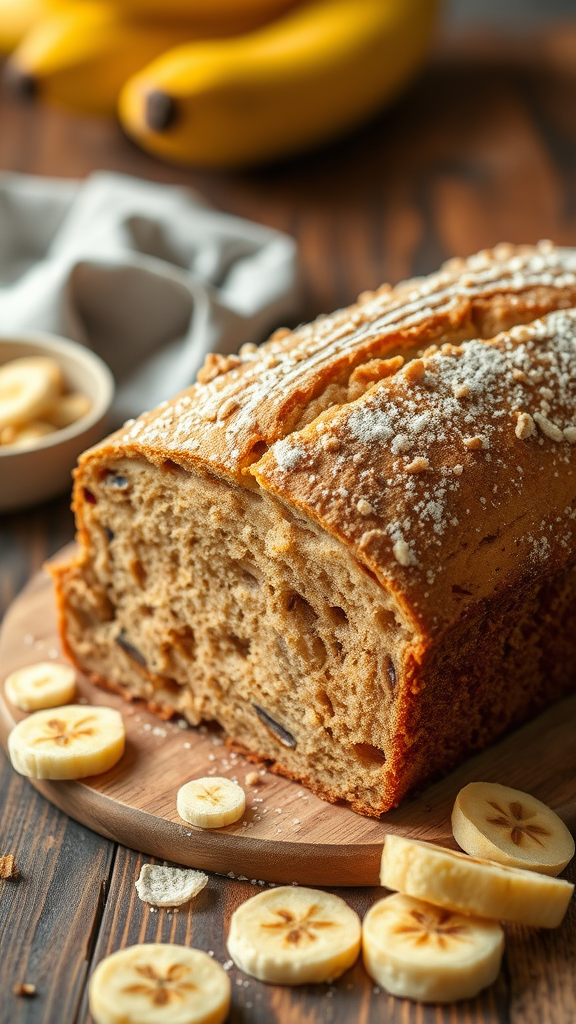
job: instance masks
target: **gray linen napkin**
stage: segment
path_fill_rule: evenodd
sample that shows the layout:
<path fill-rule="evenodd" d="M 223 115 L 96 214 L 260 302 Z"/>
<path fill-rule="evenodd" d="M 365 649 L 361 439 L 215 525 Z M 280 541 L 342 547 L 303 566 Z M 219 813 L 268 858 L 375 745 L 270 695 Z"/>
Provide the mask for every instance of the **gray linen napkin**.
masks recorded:
<path fill-rule="evenodd" d="M 0 333 L 4 335 L 27 330 L 43 330 L 73 338 L 97 352 L 111 367 L 118 385 L 112 419 L 116 424 L 153 406 L 191 384 L 208 351 L 235 352 L 246 341 L 260 342 L 270 329 L 298 313 L 298 267 L 295 240 L 272 229 L 214 210 L 200 196 L 183 187 L 160 185 L 116 173 L 96 172 L 82 182 L 0 173 Z"/>

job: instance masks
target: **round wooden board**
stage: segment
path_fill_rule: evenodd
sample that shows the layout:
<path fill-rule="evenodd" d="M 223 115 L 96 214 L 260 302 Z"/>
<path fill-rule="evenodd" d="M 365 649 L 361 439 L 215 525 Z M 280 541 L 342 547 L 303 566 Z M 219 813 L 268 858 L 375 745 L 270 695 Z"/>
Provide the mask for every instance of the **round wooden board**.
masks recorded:
<path fill-rule="evenodd" d="M 127 704 L 119 697 L 96 688 L 79 675 L 79 698 L 87 703 L 114 706 L 124 714 L 128 747 L 119 765 L 104 775 L 76 782 L 30 780 L 37 790 L 64 812 L 100 834 L 145 853 L 185 865 L 258 880 L 337 886 L 377 884 L 381 850 L 386 834 L 393 832 L 455 846 L 450 830 L 450 812 L 456 792 L 470 780 L 494 780 L 529 791 L 555 808 L 566 807 L 564 816 L 570 826 L 576 794 L 576 697 L 563 701 L 492 748 L 472 758 L 446 778 L 378 820 L 363 818 L 343 806 L 334 806 L 319 800 L 298 784 L 262 770 L 259 784 L 245 787 L 248 803 L 243 820 L 220 830 L 202 830 L 183 823 L 176 811 L 176 791 L 188 779 L 211 774 L 233 777 L 243 786 L 246 774 L 255 767 L 228 750 L 220 735 L 160 720 L 137 704 Z M 12 670 L 39 660 L 62 660 L 51 581 L 44 573 L 37 574 L 15 601 L 5 618 L 0 636 L 0 738 L 5 749 L 10 728 L 25 715 L 6 702 L 3 681 Z"/>

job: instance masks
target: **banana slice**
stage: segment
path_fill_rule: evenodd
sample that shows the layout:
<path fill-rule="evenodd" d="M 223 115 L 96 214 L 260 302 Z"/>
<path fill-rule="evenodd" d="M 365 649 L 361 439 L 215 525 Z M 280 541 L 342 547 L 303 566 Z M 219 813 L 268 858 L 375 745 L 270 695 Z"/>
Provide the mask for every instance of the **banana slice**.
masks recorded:
<path fill-rule="evenodd" d="M 519 867 L 553 876 L 558 875 L 575 854 L 575 843 L 565 824 L 549 807 L 529 794 L 494 783 L 475 782 L 468 785 L 459 792 L 452 813 L 452 827 L 454 836 L 459 845 L 466 853 L 515 867 Z"/>
<path fill-rule="evenodd" d="M 239 785 L 224 777 L 206 777 L 191 781 L 180 788 L 177 795 L 177 811 L 181 818 L 191 824 L 204 828 L 217 828 L 233 823 L 242 817 L 245 809 L 245 794 Z"/>
<path fill-rule="evenodd" d="M 28 356 L 15 359 L 4 365 L 24 364 L 28 367 L 39 369 L 50 377 L 54 386 L 60 393 L 63 389 L 64 385 L 64 380 L 62 372 L 59 365 L 55 359 L 49 356 L 40 355 L 42 356 Z"/>
<path fill-rule="evenodd" d="M 0 367 L 0 428 L 23 425 L 32 420 L 41 419 L 45 413 L 55 402 L 62 388 L 62 376 L 57 363 L 48 357 L 24 357 L 9 362 Z"/>
<path fill-rule="evenodd" d="M 20 448 L 26 448 L 31 447 L 40 439 L 56 432 L 56 426 L 43 420 L 32 420 L 24 426 L 4 428 L 3 435 L 6 436 L 7 432 L 11 431 L 12 435 L 8 443 Z"/>
<path fill-rule="evenodd" d="M 232 915 L 227 945 L 231 957 L 240 969 L 259 980 L 279 984 L 293 985 L 322 982 L 337 978 L 356 961 L 361 946 L 361 926 L 359 917 L 341 898 L 330 893 L 308 888 L 286 886 L 262 892 L 246 901 Z"/>
<path fill-rule="evenodd" d="M 89 412 L 92 404 L 89 398 L 85 395 L 78 393 L 71 393 L 61 396 L 51 408 L 46 413 L 47 419 L 58 429 L 64 428 L 75 422 Z"/>
<path fill-rule="evenodd" d="M 16 771 L 28 777 L 57 780 L 66 779 L 78 779 L 106 772 L 119 761 L 124 751 L 125 735 L 123 720 L 118 711 L 107 707 L 70 705 L 56 709 L 37 711 L 16 725 L 8 736 L 8 746 L 11 762 Z"/>
<path fill-rule="evenodd" d="M 100 962 L 92 975 L 89 986 L 89 1006 L 95 1024 L 222 1024 L 228 1014 L 230 1003 L 230 980 L 222 967 L 203 951 L 174 944 L 151 943 L 131 946 L 112 954 Z"/>
<path fill-rule="evenodd" d="M 70 666 L 54 662 L 40 662 L 15 671 L 5 679 L 5 692 L 8 700 L 17 707 L 28 712 L 69 704 L 74 698 L 76 686 L 76 675 L 74 669 Z"/>
<path fill-rule="evenodd" d="M 560 924 L 566 911 L 575 886 L 566 881 L 468 856 L 439 846 L 394 835 L 387 835 L 382 856 L 380 879 L 382 886 L 457 912 L 498 920 L 512 921 L 537 927 L 553 928 Z"/>
<path fill-rule="evenodd" d="M 504 946 L 504 932 L 498 923 L 465 916 L 401 894 L 396 894 L 378 901 L 368 912 L 362 925 L 362 944 L 364 965 L 371 978 L 393 995 L 427 1002 L 447 1002 L 474 997 L 484 988 L 494 982 L 499 972 Z"/>

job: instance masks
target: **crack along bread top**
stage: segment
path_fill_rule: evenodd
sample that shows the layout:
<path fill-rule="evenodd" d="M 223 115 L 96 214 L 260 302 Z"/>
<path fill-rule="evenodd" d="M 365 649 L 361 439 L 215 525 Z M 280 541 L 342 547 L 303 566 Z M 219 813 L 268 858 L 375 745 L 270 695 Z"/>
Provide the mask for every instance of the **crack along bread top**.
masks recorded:
<path fill-rule="evenodd" d="M 503 244 L 469 258 L 452 260 L 434 275 L 362 295 L 358 304 L 293 331 L 279 330 L 262 346 L 245 345 L 238 356 L 210 355 L 199 375 L 199 383 L 124 428 L 103 444 L 110 448 L 139 452 L 152 459 L 171 458 L 183 465 L 203 464 L 224 475 L 237 478 L 275 442 L 314 419 L 323 410 L 356 399 L 360 394 L 396 367 L 388 361 L 399 353 L 407 358 L 433 343 L 458 342 L 471 338 L 488 338 L 517 324 L 529 322 L 554 309 L 576 306 L 576 250 L 556 248 L 546 241 L 535 247 Z"/>

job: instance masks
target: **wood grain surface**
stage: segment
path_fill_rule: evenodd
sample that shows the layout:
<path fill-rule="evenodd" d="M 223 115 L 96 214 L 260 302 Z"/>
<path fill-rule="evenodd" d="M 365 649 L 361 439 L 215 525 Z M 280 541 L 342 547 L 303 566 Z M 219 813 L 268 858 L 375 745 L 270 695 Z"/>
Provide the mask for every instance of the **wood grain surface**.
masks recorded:
<path fill-rule="evenodd" d="M 140 704 L 128 704 L 120 696 L 98 689 L 78 673 L 77 701 L 115 707 L 122 714 L 126 729 L 126 751 L 121 761 L 106 774 L 75 782 L 30 781 L 35 788 L 62 811 L 98 833 L 134 849 L 192 867 L 260 880 L 310 885 L 377 886 L 381 854 L 386 835 L 394 833 L 456 847 L 450 825 L 451 810 L 458 791 L 471 781 L 497 781 L 529 792 L 563 814 L 573 828 L 576 824 L 576 696 L 561 702 L 496 745 L 465 762 L 450 775 L 377 820 L 365 818 L 340 805 L 327 804 L 298 784 L 261 769 L 257 786 L 245 785 L 246 774 L 255 768 L 245 758 L 229 750 L 221 733 L 202 728 L 182 728 L 186 722 L 162 722 Z M 5 750 L 10 729 L 27 716 L 7 701 L 2 683 L 11 672 L 38 661 L 63 659 L 58 635 L 53 585 L 45 571 L 36 574 L 9 608 L 0 631 L 0 740 Z M 185 825 L 176 810 L 176 792 L 189 779 L 218 775 L 231 778 L 245 787 L 247 810 L 238 822 L 215 831 Z M 57 557 L 69 558 L 75 547 L 69 544 Z"/>
<path fill-rule="evenodd" d="M 298 239 L 306 284 L 301 320 L 349 303 L 361 289 L 433 269 L 449 255 L 466 254 L 504 239 L 533 242 L 544 236 L 574 246 L 576 239 L 576 22 L 554 31 L 541 28 L 537 37 L 509 36 L 446 40 L 433 64 L 395 108 L 355 135 L 318 153 L 260 171 L 237 174 L 183 171 L 160 165 L 137 150 L 112 123 L 14 103 L 0 91 L 0 169 L 65 176 L 83 176 L 95 168 L 114 169 L 156 180 L 191 184 L 222 209 L 289 231 Z M 214 876 L 191 909 L 153 912 L 136 898 L 133 884 L 143 857 L 86 829 L 47 802 L 0 757 L 0 854 L 14 852 L 21 875 L 20 882 L 0 881 L 0 1024 L 89 1024 L 85 984 L 93 965 L 108 952 L 145 938 L 190 941 L 226 961 L 225 938 L 232 909 L 255 891 L 251 884 Z M 447 1007 L 425 1007 L 377 992 L 359 964 L 333 986 L 311 986 L 297 990 L 263 985 L 233 972 L 232 1024 L 482 1024 L 573 1024 L 576 1020 L 576 909 L 573 904 L 561 929 L 551 932 L 508 927 L 504 967 L 496 984 L 474 1001 Z M 46 558 L 74 536 L 67 497 L 30 512 L 0 518 L 0 606 L 5 609 Z M 380 895 L 380 889 L 341 889 L 341 894 L 362 914 Z M 12 997 L 12 986 L 24 980 L 37 984 L 38 996 L 28 999 Z M 576 879 L 573 865 L 565 876 Z"/>

